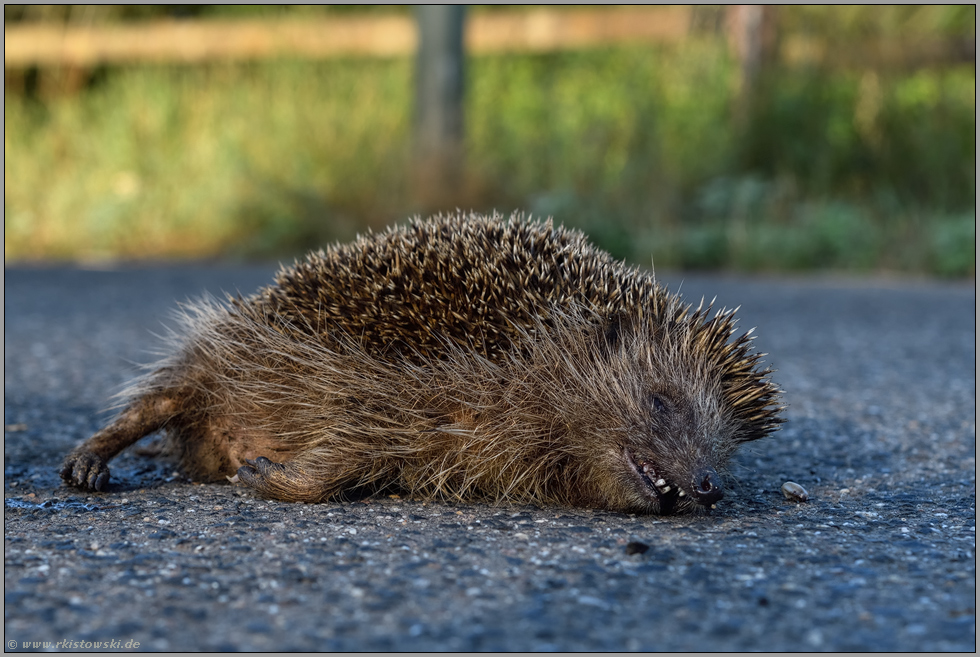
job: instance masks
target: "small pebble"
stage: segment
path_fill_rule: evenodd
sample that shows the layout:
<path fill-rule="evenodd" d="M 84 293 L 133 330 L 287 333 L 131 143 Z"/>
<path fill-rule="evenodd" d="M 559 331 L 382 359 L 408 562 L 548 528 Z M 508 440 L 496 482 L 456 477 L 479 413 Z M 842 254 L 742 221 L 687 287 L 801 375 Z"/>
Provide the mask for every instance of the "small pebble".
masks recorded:
<path fill-rule="evenodd" d="M 644 543 L 635 541 L 633 542 L 629 542 L 625 547 L 625 551 L 627 555 L 642 554 L 646 553 L 649 549 L 650 546 Z"/>
<path fill-rule="evenodd" d="M 806 502 L 808 499 L 808 493 L 805 488 L 798 484 L 797 483 L 788 481 L 782 485 L 781 489 L 786 499 L 798 502 Z"/>

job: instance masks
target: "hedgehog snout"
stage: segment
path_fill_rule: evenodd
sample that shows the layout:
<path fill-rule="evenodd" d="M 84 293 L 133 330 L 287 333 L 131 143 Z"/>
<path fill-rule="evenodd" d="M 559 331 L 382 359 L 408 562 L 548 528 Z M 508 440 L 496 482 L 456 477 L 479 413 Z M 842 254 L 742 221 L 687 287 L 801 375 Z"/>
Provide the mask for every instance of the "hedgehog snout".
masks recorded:
<path fill-rule="evenodd" d="M 724 495 L 720 477 L 716 471 L 710 466 L 702 466 L 695 471 L 691 483 L 691 493 L 695 500 L 701 505 L 709 508 L 722 499 Z"/>

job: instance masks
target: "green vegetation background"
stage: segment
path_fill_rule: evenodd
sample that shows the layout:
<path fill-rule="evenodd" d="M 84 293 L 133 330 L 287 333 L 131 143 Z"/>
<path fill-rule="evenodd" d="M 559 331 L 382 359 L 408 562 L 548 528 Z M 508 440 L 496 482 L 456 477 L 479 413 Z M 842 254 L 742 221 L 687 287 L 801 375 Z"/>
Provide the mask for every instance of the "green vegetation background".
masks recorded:
<path fill-rule="evenodd" d="M 750 123 L 739 129 L 731 118 L 739 73 L 721 36 L 703 33 L 675 46 L 626 46 L 567 53 L 470 57 L 466 83 L 466 173 L 462 190 L 449 207 L 425 207 L 411 184 L 412 60 L 282 61 L 198 66 L 120 66 L 101 69 L 76 93 L 44 94 L 30 80 L 5 93 L 5 260 L 65 259 L 76 260 L 194 257 L 282 257 L 437 209 L 520 210 L 583 228 L 614 255 L 666 268 L 890 270 L 964 276 L 975 270 L 976 121 L 974 64 L 892 71 L 863 68 L 777 67 L 766 76 Z M 781 29 L 843 40 L 975 35 L 975 6 L 937 8 L 814 8 L 783 11 Z"/>

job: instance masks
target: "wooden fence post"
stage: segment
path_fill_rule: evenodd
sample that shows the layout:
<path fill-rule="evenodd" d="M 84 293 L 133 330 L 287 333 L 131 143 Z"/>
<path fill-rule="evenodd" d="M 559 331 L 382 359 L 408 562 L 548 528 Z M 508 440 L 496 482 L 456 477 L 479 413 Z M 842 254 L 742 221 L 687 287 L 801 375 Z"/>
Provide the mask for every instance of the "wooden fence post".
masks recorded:
<path fill-rule="evenodd" d="M 419 199 L 430 202 L 439 201 L 453 194 L 461 181 L 463 130 L 463 89 L 465 68 L 463 42 L 465 7 L 457 5 L 419 5 L 416 10 L 419 30 L 419 45 L 416 65 L 415 116 L 416 182 Z"/>
<path fill-rule="evenodd" d="M 740 68 L 740 77 L 735 109 L 735 117 L 737 122 L 744 126 L 753 112 L 763 71 L 772 64 L 778 50 L 777 7 L 769 5 L 734 5 L 729 7 L 729 42 L 739 62 Z"/>

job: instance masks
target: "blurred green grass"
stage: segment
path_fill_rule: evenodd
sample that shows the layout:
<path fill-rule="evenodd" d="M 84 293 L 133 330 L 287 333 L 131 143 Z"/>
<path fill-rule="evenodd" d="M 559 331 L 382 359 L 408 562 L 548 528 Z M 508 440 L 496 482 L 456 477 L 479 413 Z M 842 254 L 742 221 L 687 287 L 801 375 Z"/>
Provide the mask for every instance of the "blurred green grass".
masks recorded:
<path fill-rule="evenodd" d="M 970 66 L 891 74 L 857 71 L 781 70 L 766 80 L 750 123 L 741 131 L 731 119 L 736 71 L 721 42 L 691 39 L 676 47 L 629 46 L 581 52 L 476 57 L 469 59 L 466 106 L 466 176 L 455 206 L 506 212 L 518 209 L 580 227 L 617 256 L 666 268 L 715 268 L 780 271 L 790 270 L 905 271 L 962 277 L 975 271 L 975 70 Z M 124 258 L 281 257 L 442 207 L 425 207 L 411 181 L 412 61 L 347 59 L 316 62 L 287 61 L 199 66 L 141 66 L 108 68 L 82 94 L 42 100 L 27 94 L 5 93 L 5 260 L 102 260 Z"/>

